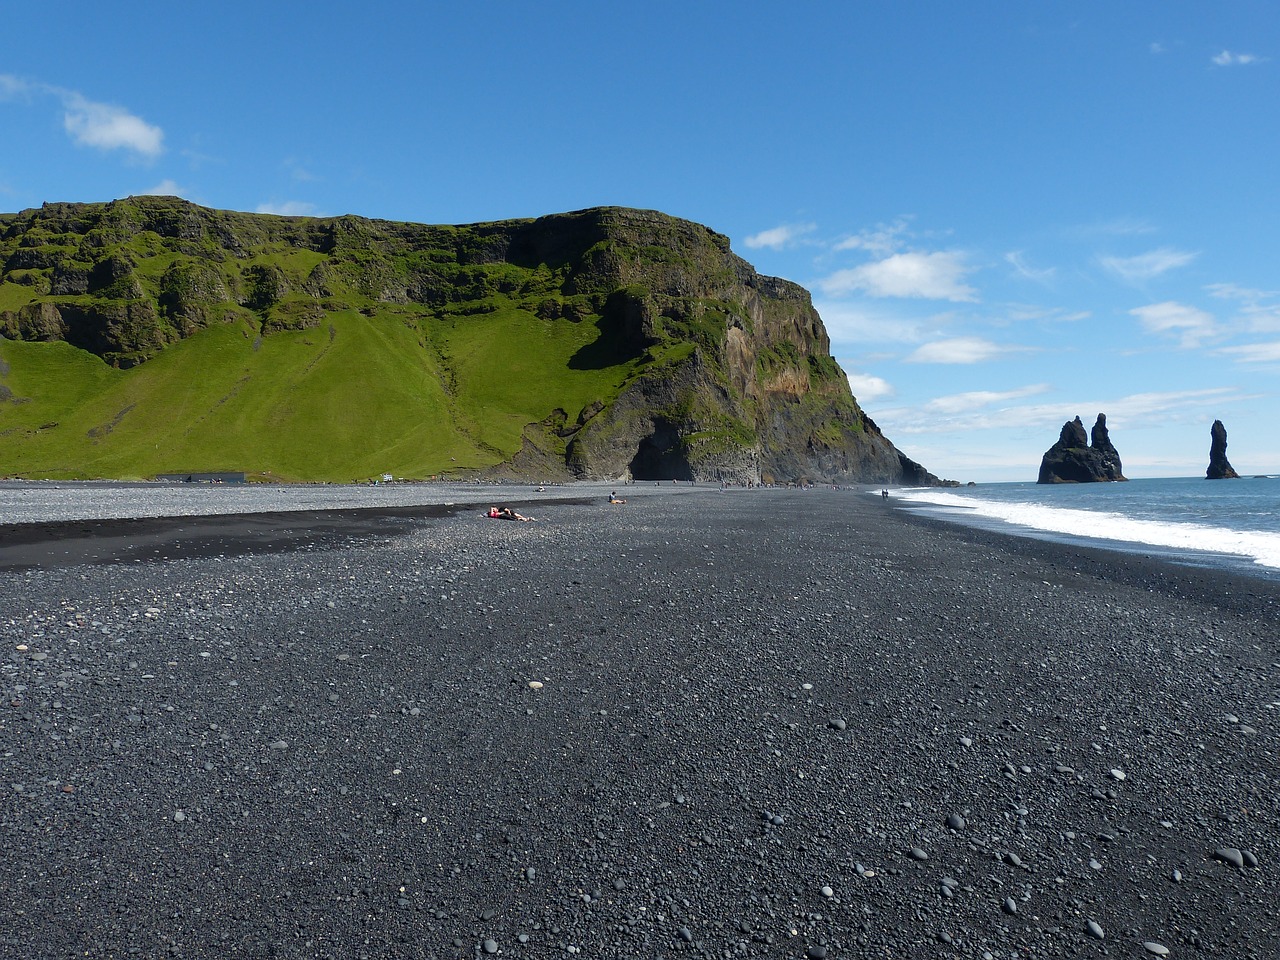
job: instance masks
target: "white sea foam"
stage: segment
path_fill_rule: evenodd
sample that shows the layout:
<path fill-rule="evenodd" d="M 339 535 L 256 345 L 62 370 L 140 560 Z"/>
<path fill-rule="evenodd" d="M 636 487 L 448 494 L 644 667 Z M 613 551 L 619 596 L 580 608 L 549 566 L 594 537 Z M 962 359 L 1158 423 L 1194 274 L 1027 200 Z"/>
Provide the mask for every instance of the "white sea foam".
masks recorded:
<path fill-rule="evenodd" d="M 1207 524 L 1140 519 L 1114 512 L 1076 509 L 1025 502 L 1001 502 L 929 489 L 909 489 L 895 492 L 905 502 L 929 504 L 950 513 L 962 513 L 965 517 L 999 521 L 1036 531 L 1076 537 L 1143 545 L 1182 552 L 1226 554 L 1246 558 L 1262 566 L 1280 569 L 1280 534 L 1274 532 L 1241 530 Z"/>

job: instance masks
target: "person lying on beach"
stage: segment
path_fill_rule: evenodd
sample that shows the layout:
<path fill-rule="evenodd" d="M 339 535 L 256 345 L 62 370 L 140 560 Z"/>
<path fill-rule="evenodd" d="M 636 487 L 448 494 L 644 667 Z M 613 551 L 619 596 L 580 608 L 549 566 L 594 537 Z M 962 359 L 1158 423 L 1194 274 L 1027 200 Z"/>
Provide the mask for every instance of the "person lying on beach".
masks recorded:
<path fill-rule="evenodd" d="M 489 518 L 504 519 L 525 522 L 535 522 L 536 518 L 527 517 L 520 514 L 507 507 L 499 508 L 493 505 L 487 515 Z"/>

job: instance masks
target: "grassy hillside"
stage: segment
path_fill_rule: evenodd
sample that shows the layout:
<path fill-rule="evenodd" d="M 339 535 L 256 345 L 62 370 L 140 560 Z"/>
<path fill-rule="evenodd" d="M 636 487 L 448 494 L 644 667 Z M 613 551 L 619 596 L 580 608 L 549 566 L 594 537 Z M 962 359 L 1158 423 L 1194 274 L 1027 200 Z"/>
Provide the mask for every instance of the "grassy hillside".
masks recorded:
<path fill-rule="evenodd" d="M 863 416 L 829 350 L 827 335 L 804 289 L 759 275 L 713 230 L 655 212 L 610 208 L 487 224 L 440 226 L 361 219 L 286 217 L 209 210 L 175 198 L 139 197 L 102 204 L 54 204 L 0 217 L 0 476 L 87 478 L 226 471 L 290 481 L 354 481 L 386 473 L 412 478 L 498 471 L 604 477 L 636 472 L 679 477 L 894 479 L 907 463 Z"/>
<path fill-rule="evenodd" d="M 145 363 L 121 371 L 64 342 L 34 343 L 0 340 L 1 382 L 11 395 L 0 407 L 0 472 L 31 478 L 146 477 L 161 473 L 235 470 L 280 480 L 359 480 L 386 472 L 409 477 L 480 471 L 508 458 L 519 448 L 523 426 L 546 418 L 558 406 L 575 403 L 574 416 L 586 404 L 616 395 L 627 366 L 572 370 L 569 359 L 599 336 L 595 327 L 563 321 L 548 323 L 516 308 L 469 321 L 409 322 L 399 315 L 364 316 L 350 310 L 331 314 L 323 327 L 264 335 L 246 322 L 219 323 L 170 346 Z"/>

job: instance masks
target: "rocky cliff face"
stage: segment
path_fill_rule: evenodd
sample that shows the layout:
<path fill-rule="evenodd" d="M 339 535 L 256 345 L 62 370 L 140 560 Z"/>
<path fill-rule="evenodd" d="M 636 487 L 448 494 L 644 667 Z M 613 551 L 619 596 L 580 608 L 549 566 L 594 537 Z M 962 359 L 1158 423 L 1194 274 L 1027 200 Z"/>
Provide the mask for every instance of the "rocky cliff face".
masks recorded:
<path fill-rule="evenodd" d="M 553 324 L 593 325 L 599 332 L 569 362 L 585 370 L 618 369 L 620 385 L 589 403 L 550 402 L 528 422 L 520 449 L 492 449 L 495 473 L 553 469 L 581 478 L 662 478 L 931 484 L 938 480 L 898 451 L 860 409 L 830 351 L 827 333 L 804 288 L 762 275 L 730 251 L 727 238 L 696 224 L 650 211 L 612 208 L 470 226 L 438 226 L 347 218 L 291 218 L 212 211 L 174 198 L 145 197 L 104 204 L 54 204 L 0 218 L 0 279 L 4 286 L 0 333 L 13 340 L 63 340 L 123 369 L 136 366 L 212 324 L 246 323 L 262 337 L 321 326 L 335 312 L 353 310 L 371 318 L 389 313 L 418 326 L 428 347 L 439 323 L 479 325 L 512 311 Z M 451 384 L 450 357 L 441 352 L 442 383 Z M 458 411 L 483 420 L 485 410 Z"/>
<path fill-rule="evenodd" d="M 1058 440 L 1043 456 L 1037 483 L 1077 483 L 1126 480 L 1122 473 L 1122 466 L 1119 454 L 1110 439 L 1105 416 L 1100 413 L 1091 432 L 1092 444 L 1079 417 L 1064 424 Z"/>
<path fill-rule="evenodd" d="M 1207 479 L 1233 479 L 1239 477 L 1227 458 L 1227 433 L 1224 426 L 1220 420 L 1215 420 L 1211 428 L 1211 445 L 1209 459 L 1209 463 L 1206 474 Z"/>

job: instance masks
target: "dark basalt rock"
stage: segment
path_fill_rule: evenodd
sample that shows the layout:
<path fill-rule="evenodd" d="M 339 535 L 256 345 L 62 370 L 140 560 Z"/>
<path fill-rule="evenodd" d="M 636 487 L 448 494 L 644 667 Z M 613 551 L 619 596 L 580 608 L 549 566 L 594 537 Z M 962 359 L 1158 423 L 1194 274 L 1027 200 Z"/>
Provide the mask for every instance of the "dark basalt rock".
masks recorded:
<path fill-rule="evenodd" d="M 1092 443 L 1079 417 L 1064 424 L 1059 439 L 1043 456 L 1037 483 L 1078 483 L 1112 481 L 1124 481 L 1120 456 L 1110 439 L 1104 414 L 1100 413 L 1091 432 Z"/>
<path fill-rule="evenodd" d="M 1211 428 L 1211 439 L 1210 460 L 1206 475 L 1207 479 L 1234 479 L 1239 477 L 1238 473 L 1232 467 L 1226 456 L 1227 440 L 1227 433 L 1224 426 L 1220 420 L 1215 420 Z"/>

